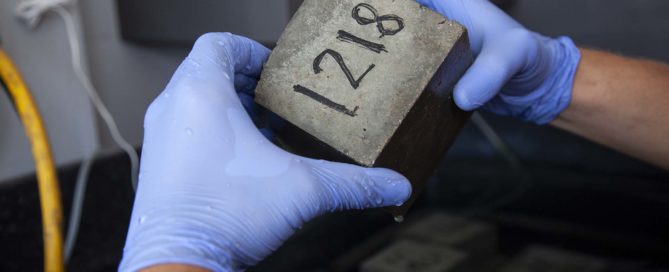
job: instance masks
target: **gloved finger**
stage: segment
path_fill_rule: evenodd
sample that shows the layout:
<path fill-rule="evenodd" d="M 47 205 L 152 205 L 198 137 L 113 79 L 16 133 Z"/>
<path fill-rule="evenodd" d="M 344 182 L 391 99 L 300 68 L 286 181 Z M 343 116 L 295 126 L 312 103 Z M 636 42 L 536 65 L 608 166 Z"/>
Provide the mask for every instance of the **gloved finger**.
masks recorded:
<path fill-rule="evenodd" d="M 235 88 L 238 92 L 247 94 L 253 97 L 255 94 L 255 90 L 258 83 L 258 78 L 246 76 L 246 75 L 239 73 L 235 75 Z"/>
<path fill-rule="evenodd" d="M 263 64 L 269 56 L 270 51 L 266 48 L 258 43 L 247 38 L 227 33 L 208 33 L 199 37 L 186 60 L 179 68 L 176 75 L 191 75 L 203 77 L 207 79 L 221 79 L 232 81 L 235 75 L 240 74 L 249 77 L 259 77 Z"/>
<path fill-rule="evenodd" d="M 411 185 L 407 179 L 400 174 L 391 170 L 376 168 L 367 168 L 346 164 L 321 161 L 311 161 L 313 172 L 321 186 L 316 187 L 320 188 L 319 197 L 322 207 L 319 213 L 343 210 L 393 206 L 400 206 L 410 197 L 412 189 Z"/>
<path fill-rule="evenodd" d="M 286 126 L 286 120 L 281 117 L 273 112 L 267 109 L 256 103 L 256 109 L 257 115 L 261 121 L 259 125 L 263 127 L 266 127 L 275 131 L 282 131 Z"/>
<path fill-rule="evenodd" d="M 471 48 L 476 56 L 481 52 L 486 37 L 492 36 L 504 32 L 509 29 L 521 29 L 524 27 L 488 0 L 415 0 L 419 3 L 441 14 L 449 19 L 457 22 L 467 28 L 470 40 Z"/>
<path fill-rule="evenodd" d="M 226 106 L 242 107 L 242 106 L 235 92 L 234 85 L 234 76 L 240 74 L 246 77 L 257 77 L 260 73 L 263 63 L 269 55 L 269 50 L 249 39 L 227 33 L 209 33 L 198 38 L 191 52 L 185 61 L 178 68 L 167 87 L 165 94 L 173 97 L 169 103 L 162 103 L 170 108 L 193 115 L 197 112 L 218 112 Z"/>
<path fill-rule="evenodd" d="M 244 46 L 237 47 L 233 47 L 232 53 L 235 60 L 235 73 L 243 75 L 247 77 L 259 79 L 264 64 L 268 59 L 271 51 L 259 43 L 247 38 L 233 35 L 233 38 L 239 39 Z"/>
<path fill-rule="evenodd" d="M 469 0 L 465 1 L 459 0 L 415 0 L 420 4 L 425 6 L 449 19 L 457 22 L 468 29 L 469 36 L 472 49 L 476 54 L 480 51 L 482 31 L 474 24 L 474 22 L 470 16 L 471 9 L 473 9 L 467 5 L 478 4 L 472 2 L 479 2 Z M 481 14 L 481 8 L 476 11 Z M 489 14 L 484 15 L 489 17 Z M 487 0 L 483 2 L 488 2 Z"/>
<path fill-rule="evenodd" d="M 488 43 L 482 49 L 481 53 L 455 87 L 454 94 L 454 98 L 457 105 L 462 109 L 467 111 L 471 111 L 479 108 L 488 102 L 499 93 L 502 88 L 523 66 L 527 58 L 523 49 L 523 45 L 520 41 L 524 41 L 520 35 L 527 35 L 518 30 L 518 33 L 511 32 Z"/>
<path fill-rule="evenodd" d="M 468 15 L 469 10 L 465 5 L 462 0 L 415 0 L 420 4 L 425 6 L 442 15 L 450 20 L 454 20 L 457 21 L 464 26 L 468 28 L 472 25 L 471 20 Z M 467 0 L 468 3 L 473 1 Z"/>
<path fill-rule="evenodd" d="M 258 114 L 258 107 L 254 100 L 254 98 L 247 94 L 243 93 L 239 93 L 238 95 L 241 102 L 247 113 L 250 115 L 252 119 L 256 118 Z"/>
<path fill-rule="evenodd" d="M 420 4 L 429 8 L 441 14 L 446 17 L 453 19 L 454 12 L 458 12 L 458 9 L 455 7 L 462 6 L 462 2 L 459 0 L 415 0 Z"/>
<path fill-rule="evenodd" d="M 254 98 L 244 93 L 239 93 L 238 95 L 245 109 L 248 114 L 253 120 L 256 125 L 263 125 L 259 123 L 262 119 L 261 114 L 264 111 L 255 103 Z M 274 141 L 275 137 L 274 132 L 269 128 L 260 128 L 259 130 L 262 134 L 266 138 L 271 142 Z"/>

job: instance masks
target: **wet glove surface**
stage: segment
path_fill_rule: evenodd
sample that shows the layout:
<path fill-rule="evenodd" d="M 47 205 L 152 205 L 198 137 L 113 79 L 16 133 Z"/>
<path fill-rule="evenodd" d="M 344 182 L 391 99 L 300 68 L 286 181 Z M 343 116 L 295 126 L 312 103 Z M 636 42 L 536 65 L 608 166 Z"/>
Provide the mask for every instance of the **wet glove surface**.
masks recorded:
<path fill-rule="evenodd" d="M 200 37 L 186 60 L 182 63 L 165 90 L 151 105 L 145 116 L 145 133 L 140 180 L 120 271 L 133 271 L 159 264 L 177 263 L 193 265 L 217 271 L 238 271 L 255 264 L 273 252 L 305 222 L 319 215 L 332 211 L 400 205 L 410 196 L 411 186 L 405 178 L 394 171 L 383 169 L 369 169 L 351 165 L 309 159 L 290 154 L 275 146 L 260 133 L 245 110 L 241 100 L 249 100 L 269 51 L 259 44 L 242 37 L 221 33 L 211 33 Z"/>
<path fill-rule="evenodd" d="M 528 30 L 487 0 L 416 0 L 420 3 L 463 25 L 468 29 L 472 48 L 477 57 L 473 65 L 455 87 L 455 100 L 459 107 L 465 110 L 474 110 L 481 107 L 496 114 L 515 117 L 525 121 L 541 124 L 551 123 L 570 104 L 574 78 L 580 59 L 580 51 L 568 37 L 561 37 L 556 39 L 548 38 Z"/>

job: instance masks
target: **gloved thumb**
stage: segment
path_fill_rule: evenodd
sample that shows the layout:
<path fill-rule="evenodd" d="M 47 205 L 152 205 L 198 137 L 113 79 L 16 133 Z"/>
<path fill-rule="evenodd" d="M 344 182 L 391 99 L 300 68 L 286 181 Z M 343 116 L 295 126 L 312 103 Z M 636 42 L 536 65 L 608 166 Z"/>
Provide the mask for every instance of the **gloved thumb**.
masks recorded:
<path fill-rule="evenodd" d="M 346 164 L 321 161 L 309 161 L 313 168 L 312 172 L 316 175 L 319 190 L 318 195 L 320 201 L 321 207 L 318 213 L 331 212 L 343 210 L 372 208 L 394 206 L 400 206 L 410 197 L 412 189 L 411 185 L 405 177 L 394 171 L 386 169 L 376 168 L 367 168 Z"/>
<path fill-rule="evenodd" d="M 476 110 L 484 105 L 497 95 L 507 82 L 519 71 L 520 71 L 527 60 L 527 52 L 523 49 L 524 45 L 518 41 L 526 41 L 528 37 L 524 37 L 524 35 L 532 35 L 525 31 L 520 30 L 518 31 L 513 31 L 497 38 L 494 43 L 486 43 L 481 52 L 478 56 L 473 64 L 468 70 L 455 87 L 454 92 L 455 103 L 462 109 L 468 111 Z"/>

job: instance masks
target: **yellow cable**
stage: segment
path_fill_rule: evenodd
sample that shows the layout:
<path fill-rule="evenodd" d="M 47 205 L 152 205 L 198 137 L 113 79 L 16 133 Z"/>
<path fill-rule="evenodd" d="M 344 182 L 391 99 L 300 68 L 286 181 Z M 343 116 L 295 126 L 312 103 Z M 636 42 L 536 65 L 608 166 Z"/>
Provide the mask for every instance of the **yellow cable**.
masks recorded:
<path fill-rule="evenodd" d="M 32 147 L 32 152 L 35 160 L 42 214 L 44 249 L 44 267 L 46 272 L 60 272 L 64 271 L 62 247 L 62 211 L 59 186 L 46 131 L 39 113 L 32 97 L 18 71 L 6 54 L 0 48 L 0 77 L 4 82 L 14 102 Z"/>

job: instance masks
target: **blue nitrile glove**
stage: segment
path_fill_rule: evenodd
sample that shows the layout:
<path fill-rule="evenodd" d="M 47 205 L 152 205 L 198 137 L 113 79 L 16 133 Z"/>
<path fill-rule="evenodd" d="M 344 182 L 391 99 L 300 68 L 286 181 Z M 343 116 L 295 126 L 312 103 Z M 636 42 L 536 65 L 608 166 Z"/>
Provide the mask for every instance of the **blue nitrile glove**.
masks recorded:
<path fill-rule="evenodd" d="M 459 107 L 469 111 L 481 107 L 494 113 L 518 118 L 539 124 L 547 124 L 556 118 L 570 103 L 574 78 L 580 59 L 580 52 L 569 37 L 551 39 L 529 31 L 487 0 L 416 0 L 420 3 L 467 27 L 473 52 L 477 56 L 473 65 L 455 87 L 455 100 Z"/>
<path fill-rule="evenodd" d="M 361 209 L 402 204 L 410 195 L 411 186 L 403 176 L 390 170 L 361 168 L 357 166 L 303 158 L 286 152 L 272 144 L 259 132 L 246 112 L 235 90 L 252 90 L 270 50 L 250 40 L 229 34 L 205 34 L 196 43 L 192 52 L 179 68 L 164 92 L 151 105 L 145 117 L 145 135 L 141 168 L 141 175 L 120 271 L 132 271 L 160 264 L 189 264 L 216 271 L 238 271 L 255 264 L 274 251 L 305 222 L 323 213 L 349 209 Z"/>

